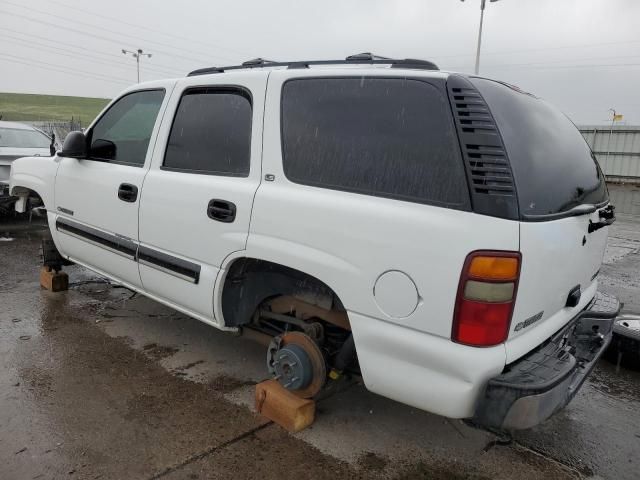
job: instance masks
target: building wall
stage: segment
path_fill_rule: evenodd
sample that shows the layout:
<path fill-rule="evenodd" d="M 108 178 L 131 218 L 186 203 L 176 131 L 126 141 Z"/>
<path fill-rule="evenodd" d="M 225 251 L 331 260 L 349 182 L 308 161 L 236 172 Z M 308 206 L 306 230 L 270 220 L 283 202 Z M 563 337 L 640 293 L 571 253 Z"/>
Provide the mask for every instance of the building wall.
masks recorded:
<path fill-rule="evenodd" d="M 616 126 L 612 127 L 603 125 L 599 126 L 579 126 L 580 131 L 595 154 L 602 169 L 610 181 L 620 181 L 636 183 L 640 183 L 640 126 Z"/>

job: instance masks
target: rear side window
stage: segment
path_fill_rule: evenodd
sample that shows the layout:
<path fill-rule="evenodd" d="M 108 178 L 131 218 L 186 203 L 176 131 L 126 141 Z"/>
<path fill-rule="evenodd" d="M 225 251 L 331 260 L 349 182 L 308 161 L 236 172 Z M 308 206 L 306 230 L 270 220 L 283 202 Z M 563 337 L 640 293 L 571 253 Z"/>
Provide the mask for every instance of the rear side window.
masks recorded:
<path fill-rule="evenodd" d="M 515 179 L 520 210 L 522 217 L 561 214 L 581 204 L 600 204 L 609 200 L 604 177 L 591 150 L 574 124 L 562 113 L 543 100 L 500 83 L 485 79 L 469 78 L 487 102 L 498 126 L 506 148 Z"/>
<path fill-rule="evenodd" d="M 230 89 L 199 88 L 186 91 L 180 101 L 172 127 L 165 156 L 163 169 L 230 176 L 248 176 L 250 168 L 250 160 L 252 109 L 249 94 L 242 90 Z"/>
<path fill-rule="evenodd" d="M 417 80 L 380 78 L 328 78 L 324 79 L 295 79 L 284 84 L 282 95 L 282 139 L 284 173 L 291 181 L 303 184 L 423 203 L 430 203 L 464 209 L 469 208 L 468 192 L 459 148 L 447 99 L 438 89 L 429 83 Z"/>

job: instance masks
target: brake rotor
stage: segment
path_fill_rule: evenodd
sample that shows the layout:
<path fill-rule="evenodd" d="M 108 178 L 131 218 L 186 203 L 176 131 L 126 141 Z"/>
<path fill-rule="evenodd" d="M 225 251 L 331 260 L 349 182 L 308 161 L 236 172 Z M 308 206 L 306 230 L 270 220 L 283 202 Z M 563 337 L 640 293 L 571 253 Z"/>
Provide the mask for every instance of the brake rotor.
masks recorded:
<path fill-rule="evenodd" d="M 268 347 L 267 362 L 269 370 L 284 387 L 300 398 L 310 398 L 316 395 L 322 388 L 326 380 L 326 367 L 324 358 L 318 345 L 307 335 L 301 332 L 290 332 L 275 338 Z"/>

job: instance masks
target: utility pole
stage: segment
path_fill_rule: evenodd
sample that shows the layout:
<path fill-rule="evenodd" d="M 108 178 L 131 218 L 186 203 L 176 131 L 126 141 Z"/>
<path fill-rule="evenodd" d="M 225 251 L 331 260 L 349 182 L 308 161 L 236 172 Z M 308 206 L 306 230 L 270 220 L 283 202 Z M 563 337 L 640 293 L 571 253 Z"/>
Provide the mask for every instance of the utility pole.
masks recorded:
<path fill-rule="evenodd" d="M 131 50 L 122 49 L 122 53 L 126 55 L 126 54 L 130 54 L 136 59 L 137 73 L 137 83 L 140 83 L 140 57 L 145 56 L 149 58 L 151 58 L 152 54 L 148 53 L 144 53 L 142 49 L 137 49 L 137 51 L 129 51 Z M 490 0 L 493 1 L 495 0 Z"/>
<path fill-rule="evenodd" d="M 484 12 L 486 4 L 486 0 L 481 0 L 480 8 L 481 12 L 479 29 L 477 47 L 476 57 L 475 64 L 475 74 L 478 75 L 479 73 L 479 69 L 481 46 L 482 34 L 483 26 L 483 22 Z M 488 0 L 492 3 L 499 1 L 500 0 Z M 460 0 L 463 2 L 466 0 Z"/>

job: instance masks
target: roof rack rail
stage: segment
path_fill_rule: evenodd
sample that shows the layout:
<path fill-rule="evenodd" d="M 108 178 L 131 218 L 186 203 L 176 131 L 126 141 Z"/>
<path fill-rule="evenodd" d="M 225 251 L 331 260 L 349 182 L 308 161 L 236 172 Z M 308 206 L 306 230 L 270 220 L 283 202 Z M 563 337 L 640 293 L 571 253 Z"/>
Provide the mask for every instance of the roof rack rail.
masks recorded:
<path fill-rule="evenodd" d="M 252 59 L 244 62 L 240 65 L 247 67 L 252 66 L 266 66 L 269 64 L 278 63 L 276 62 L 271 60 L 267 60 L 259 57 L 254 59 Z"/>
<path fill-rule="evenodd" d="M 372 60 L 391 60 L 391 58 L 377 55 L 373 54 L 369 52 L 365 52 L 361 53 L 352 55 L 346 57 L 345 61 L 351 61 Z"/>
<path fill-rule="evenodd" d="M 208 67 L 192 71 L 186 76 L 194 76 L 218 73 L 222 73 L 226 71 L 233 70 L 274 67 L 286 67 L 289 69 L 303 69 L 312 66 L 335 65 L 351 65 L 355 64 L 372 65 L 389 65 L 393 68 L 422 69 L 425 70 L 439 70 L 438 66 L 434 63 L 430 61 L 417 59 L 394 59 L 378 56 L 368 52 L 352 55 L 343 60 L 322 60 L 300 61 L 292 61 L 282 62 L 267 60 L 260 58 L 250 60 L 238 65 L 219 67 Z"/>

